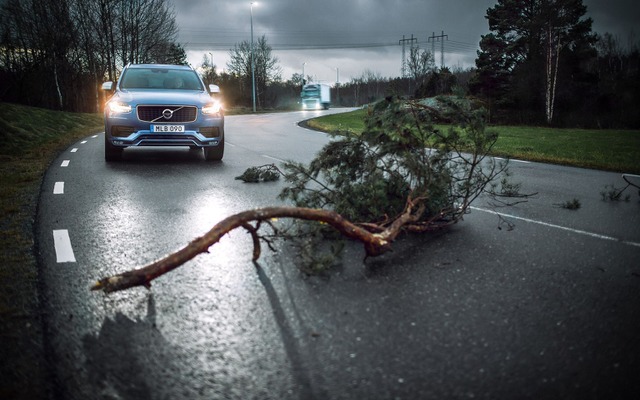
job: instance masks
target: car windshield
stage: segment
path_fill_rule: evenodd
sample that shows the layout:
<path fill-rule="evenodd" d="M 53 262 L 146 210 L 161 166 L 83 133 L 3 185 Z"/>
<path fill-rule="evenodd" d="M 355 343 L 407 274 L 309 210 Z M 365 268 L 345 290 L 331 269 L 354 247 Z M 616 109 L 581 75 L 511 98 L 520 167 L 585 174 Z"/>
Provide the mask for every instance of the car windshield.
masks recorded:
<path fill-rule="evenodd" d="M 191 70 L 151 68 L 131 68 L 127 70 L 122 78 L 121 89 L 157 89 L 196 90 L 200 91 L 204 90 L 200 81 L 197 76 L 195 71 Z"/>

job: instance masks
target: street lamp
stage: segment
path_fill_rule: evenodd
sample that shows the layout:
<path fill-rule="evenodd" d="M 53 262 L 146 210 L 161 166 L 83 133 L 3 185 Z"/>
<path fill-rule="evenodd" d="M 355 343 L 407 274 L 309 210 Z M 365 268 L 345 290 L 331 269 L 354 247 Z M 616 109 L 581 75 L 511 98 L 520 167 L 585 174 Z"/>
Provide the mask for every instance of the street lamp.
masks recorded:
<path fill-rule="evenodd" d="M 214 58 L 212 52 L 208 52 L 208 53 L 211 57 L 211 66 L 213 70 L 214 62 Z"/>
<path fill-rule="evenodd" d="M 251 2 L 250 12 L 251 16 L 251 64 L 252 86 L 252 98 L 253 112 L 256 113 L 256 102 L 255 81 L 255 67 L 254 52 L 253 29 L 253 14 L 252 10 L 255 3 L 257 6 L 257 2 Z"/>
<path fill-rule="evenodd" d="M 304 86 L 305 82 L 305 65 L 308 63 L 304 62 L 302 65 L 302 86 Z"/>

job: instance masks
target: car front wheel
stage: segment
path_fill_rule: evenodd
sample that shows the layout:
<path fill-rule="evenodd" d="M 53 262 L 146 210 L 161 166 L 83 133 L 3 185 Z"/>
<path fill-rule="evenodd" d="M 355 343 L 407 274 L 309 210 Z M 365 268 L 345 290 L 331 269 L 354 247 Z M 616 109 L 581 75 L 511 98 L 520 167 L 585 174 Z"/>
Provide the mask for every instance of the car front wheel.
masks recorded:
<path fill-rule="evenodd" d="M 207 161 L 218 161 L 222 160 L 224 153 L 224 136 L 222 136 L 221 140 L 218 145 L 219 146 L 213 147 L 205 147 L 204 150 L 204 156 Z"/>
<path fill-rule="evenodd" d="M 121 147 L 117 147 L 111 144 L 111 143 L 108 139 L 106 132 L 105 135 L 105 160 L 108 161 L 116 161 L 121 160 L 122 154 L 123 149 Z"/>

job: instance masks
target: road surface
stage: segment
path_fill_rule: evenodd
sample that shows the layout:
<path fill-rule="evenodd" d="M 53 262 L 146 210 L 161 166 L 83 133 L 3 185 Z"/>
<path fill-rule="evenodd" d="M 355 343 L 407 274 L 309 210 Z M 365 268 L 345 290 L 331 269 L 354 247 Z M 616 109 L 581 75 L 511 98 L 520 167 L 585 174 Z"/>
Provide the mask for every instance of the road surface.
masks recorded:
<path fill-rule="evenodd" d="M 298 256 L 283 244 L 275 254 L 265 250 L 257 266 L 251 262 L 252 243 L 246 232 L 232 232 L 206 254 L 154 282 L 151 290 L 140 288 L 107 295 L 88 291 L 91 284 L 99 278 L 148 263 L 180 247 L 235 212 L 274 204 L 283 182 L 249 184 L 233 179 L 249 167 L 291 159 L 307 163 L 329 139 L 325 134 L 297 127 L 297 122 L 315 113 L 292 113 L 227 117 L 227 145 L 223 163 L 206 163 L 201 153 L 179 148 L 127 149 L 122 162 L 104 163 L 102 134 L 71 145 L 50 167 L 43 182 L 36 225 L 36 238 L 41 275 L 48 359 L 55 377 L 57 399 L 276 399 L 631 398 L 640 393 L 640 206 L 636 192 L 630 202 L 603 202 L 599 192 L 608 184 L 622 185 L 621 174 L 514 161 L 510 168 L 523 191 L 540 193 L 525 204 L 498 210 L 505 215 L 499 217 L 480 201 L 462 223 L 438 234 L 401 237 L 390 254 L 363 262 L 364 251 L 357 243 L 348 244 L 342 262 L 326 277 L 307 277 L 299 271 Z M 577 198 L 583 207 L 573 212 L 556 205 Z"/>

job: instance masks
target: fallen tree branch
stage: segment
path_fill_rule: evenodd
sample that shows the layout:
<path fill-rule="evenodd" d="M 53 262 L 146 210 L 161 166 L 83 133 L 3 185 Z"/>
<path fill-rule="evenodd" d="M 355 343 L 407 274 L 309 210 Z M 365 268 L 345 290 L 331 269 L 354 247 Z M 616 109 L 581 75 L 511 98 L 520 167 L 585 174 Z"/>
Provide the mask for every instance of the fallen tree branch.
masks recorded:
<path fill-rule="evenodd" d="M 346 237 L 357 240 L 363 243 L 367 257 L 380 255 L 389 250 L 391 241 L 396 237 L 403 225 L 418 220 L 420 215 L 423 211 L 423 207 L 419 207 L 417 212 L 413 213 L 413 204 L 410 203 L 403 214 L 392 224 L 386 229 L 379 233 L 372 233 L 345 219 L 338 213 L 328 210 L 294 207 L 271 207 L 245 211 L 228 217 L 217 224 L 204 235 L 191 241 L 188 245 L 177 251 L 144 267 L 101 279 L 92 286 L 90 290 L 98 290 L 108 293 L 138 286 L 150 287 L 151 281 L 173 270 L 201 253 L 206 253 L 211 246 L 216 243 L 227 233 L 239 227 L 243 227 L 251 234 L 254 245 L 253 258 L 255 262 L 260 255 L 260 239 L 257 233 L 261 222 L 276 218 L 292 218 L 326 223 L 334 228 Z M 258 222 L 255 227 L 248 223 L 253 221 Z"/>

